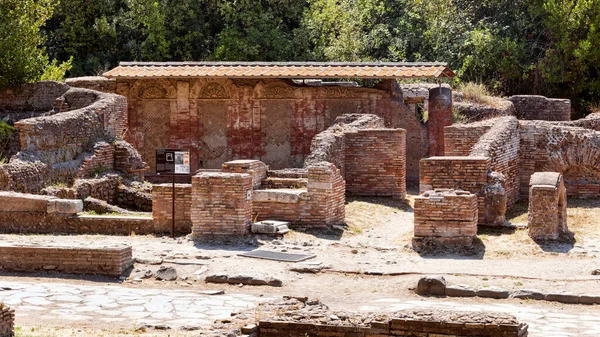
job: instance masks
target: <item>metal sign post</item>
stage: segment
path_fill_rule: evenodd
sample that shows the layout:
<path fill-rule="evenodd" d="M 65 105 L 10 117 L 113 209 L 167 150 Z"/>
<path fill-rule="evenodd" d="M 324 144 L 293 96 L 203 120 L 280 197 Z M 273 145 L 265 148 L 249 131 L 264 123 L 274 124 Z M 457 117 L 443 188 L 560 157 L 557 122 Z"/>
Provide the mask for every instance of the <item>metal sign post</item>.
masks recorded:
<path fill-rule="evenodd" d="M 156 171 L 157 175 L 172 176 L 172 237 L 175 238 L 175 200 L 176 196 L 175 189 L 175 176 L 180 175 L 190 175 L 190 155 L 189 150 L 183 149 L 156 149 Z"/>

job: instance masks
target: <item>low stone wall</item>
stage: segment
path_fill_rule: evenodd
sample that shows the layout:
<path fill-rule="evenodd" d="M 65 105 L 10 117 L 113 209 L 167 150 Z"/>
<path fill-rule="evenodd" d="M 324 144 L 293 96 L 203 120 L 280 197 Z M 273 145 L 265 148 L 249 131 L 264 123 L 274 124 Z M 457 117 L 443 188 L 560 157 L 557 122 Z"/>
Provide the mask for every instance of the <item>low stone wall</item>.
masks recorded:
<path fill-rule="evenodd" d="M 345 144 L 346 192 L 351 195 L 376 196 L 390 196 L 401 199 L 405 198 L 406 192 L 406 132 L 402 129 L 369 129 L 367 130 L 359 130 L 345 133 Z"/>
<path fill-rule="evenodd" d="M 130 210 L 146 212 L 152 212 L 152 199 L 151 190 L 149 193 L 145 190 L 142 190 L 135 188 L 123 185 L 118 185 L 116 193 L 116 204 L 120 207 Z"/>
<path fill-rule="evenodd" d="M 456 247 L 471 246 L 474 238 L 477 234 L 477 209 L 478 203 L 476 195 L 466 191 L 446 190 L 438 190 L 434 191 L 428 191 L 419 196 L 415 197 L 414 210 L 414 232 L 413 247 L 418 250 L 420 246 L 431 243 L 441 247 Z"/>
<path fill-rule="evenodd" d="M 21 246 L 0 244 L 0 266 L 3 270 L 32 272 L 33 271 L 54 271 L 67 273 L 86 274 L 96 274 L 114 276 L 118 277 L 133 265 L 132 250 L 130 246 L 112 247 L 107 247 L 39 246 Z"/>
<path fill-rule="evenodd" d="M 262 337 L 296 337 L 300 336 L 323 337 L 365 337 L 408 336 L 431 337 L 465 337 L 469 336 L 490 337 L 523 337 L 528 335 L 528 324 L 519 323 L 514 316 L 498 313 L 483 313 L 434 310 L 407 310 L 394 313 L 392 318 L 382 315 L 371 315 L 371 317 L 350 317 L 345 313 L 330 314 L 319 319 L 307 317 L 299 309 L 298 312 L 291 311 L 285 312 L 286 316 L 260 320 L 258 324 L 258 334 Z M 291 319 L 291 313 L 296 314 L 297 319 Z M 333 320 L 332 316 L 338 318 Z"/>
<path fill-rule="evenodd" d="M 123 217 L 76 215 L 82 208 L 82 200 L 71 200 L 57 199 L 51 196 L 33 195 L 10 192 L 0 192 L 0 232 L 7 233 L 46 234 L 54 233 L 77 234 L 101 234 L 112 235 L 149 234 L 154 233 L 154 220 L 149 217 L 121 216 Z"/>
<path fill-rule="evenodd" d="M 0 302 L 0 337 L 14 337 L 14 326 L 15 314 L 15 310 L 6 305 Z"/>
<path fill-rule="evenodd" d="M 216 172 L 203 172 L 192 177 L 192 198 L 193 202 L 191 208 L 192 236 L 197 238 L 214 235 L 244 235 L 248 233 L 252 219 L 252 178 L 249 174 Z"/>
<path fill-rule="evenodd" d="M 563 121 L 569 121 L 571 114 L 571 102 L 567 99 L 563 99 L 547 98 L 543 96 L 529 95 L 516 95 L 508 98 L 514 105 L 519 119 L 530 120 Z"/>
<path fill-rule="evenodd" d="M 172 233 L 173 191 L 172 184 L 161 184 L 159 185 L 153 185 L 152 194 L 152 215 L 155 222 L 155 233 Z M 179 234 L 187 234 L 191 233 L 192 222 L 191 218 L 192 188 L 192 184 L 175 184 L 175 232 Z"/>

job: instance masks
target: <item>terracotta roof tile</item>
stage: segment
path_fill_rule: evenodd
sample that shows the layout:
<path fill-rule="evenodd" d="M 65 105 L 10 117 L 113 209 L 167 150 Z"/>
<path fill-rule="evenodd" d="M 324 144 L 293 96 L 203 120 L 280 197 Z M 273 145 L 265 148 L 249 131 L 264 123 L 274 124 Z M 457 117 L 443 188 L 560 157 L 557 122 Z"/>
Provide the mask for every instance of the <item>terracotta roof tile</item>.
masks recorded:
<path fill-rule="evenodd" d="M 104 77 L 115 78 L 174 77 L 179 78 L 210 77 L 251 78 L 426 78 L 455 77 L 454 73 L 446 64 L 440 63 L 320 63 L 309 63 L 291 62 L 285 63 L 249 62 L 122 62 L 119 66 L 105 73 Z"/>

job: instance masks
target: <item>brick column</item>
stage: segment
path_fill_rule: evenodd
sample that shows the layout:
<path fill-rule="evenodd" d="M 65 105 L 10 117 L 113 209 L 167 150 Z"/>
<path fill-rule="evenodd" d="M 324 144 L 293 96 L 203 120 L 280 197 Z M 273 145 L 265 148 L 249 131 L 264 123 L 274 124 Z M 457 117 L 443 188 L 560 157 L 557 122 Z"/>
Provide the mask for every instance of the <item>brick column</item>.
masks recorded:
<path fill-rule="evenodd" d="M 339 171 L 334 164 L 326 162 L 322 162 L 312 165 L 308 169 L 308 181 L 307 188 L 310 198 L 310 206 L 306 211 L 307 216 L 314 224 L 327 225 L 340 224 L 344 222 L 345 218 L 345 183 Z"/>
<path fill-rule="evenodd" d="M 443 87 L 437 87 L 439 88 L 434 88 L 429 91 L 428 116 L 428 122 L 429 156 L 444 156 L 444 127 L 452 125 L 452 94 L 451 89 Z"/>
<path fill-rule="evenodd" d="M 194 238 L 213 235 L 244 235 L 248 233 L 252 218 L 252 177 L 248 174 L 213 172 L 203 172 L 192 177 L 192 204 L 191 208 L 192 234 Z"/>

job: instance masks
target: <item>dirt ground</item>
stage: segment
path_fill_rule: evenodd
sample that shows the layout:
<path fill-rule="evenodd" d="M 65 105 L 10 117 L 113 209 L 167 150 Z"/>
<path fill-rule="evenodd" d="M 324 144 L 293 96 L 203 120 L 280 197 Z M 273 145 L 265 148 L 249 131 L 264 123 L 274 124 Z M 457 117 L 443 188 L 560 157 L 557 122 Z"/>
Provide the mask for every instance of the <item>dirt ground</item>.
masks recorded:
<path fill-rule="evenodd" d="M 259 236 L 229 241 L 194 242 L 186 237 L 175 238 L 131 235 L 127 237 L 86 235 L 73 236 L 23 235 L 0 235 L 0 240 L 17 243 L 54 242 L 80 242 L 86 244 L 124 243 L 132 245 L 136 264 L 127 278 L 116 281 L 108 278 L 71 276 L 50 273 L 32 274 L 0 272 L 0 280 L 31 282 L 51 282 L 85 284 L 119 284 L 133 288 L 187 289 L 222 289 L 229 292 L 274 296 L 290 295 L 317 298 L 331 307 L 339 310 L 355 308 L 359 304 L 382 298 L 421 299 L 413 290 L 420 275 L 444 275 L 449 284 L 466 284 L 474 287 L 497 286 L 508 290 L 535 289 L 546 292 L 571 292 L 577 294 L 600 295 L 600 276 L 592 276 L 592 271 L 600 268 L 600 200 L 569 199 L 568 224 L 575 237 L 575 242 L 539 245 L 529 238 L 525 228 L 527 221 L 527 203 L 520 203 L 511 208 L 507 218 L 508 226 L 501 228 L 480 228 L 478 249 L 467 254 L 420 255 L 411 249 L 413 215 L 411 206 L 413 195 L 406 202 L 382 198 L 351 198 L 347 204 L 347 227 L 316 231 L 293 230 L 282 238 Z M 131 330 L 117 331 L 93 322 L 76 329 L 45 327 L 37 327 L 35 320 L 20 320 L 17 336 L 119 336 L 124 335 L 197 336 L 198 332 L 154 332 L 147 334 Z M 288 270 L 294 263 L 280 262 L 242 257 L 237 254 L 257 249 L 316 255 L 310 262 L 319 262 L 332 268 L 316 274 L 299 273 Z M 268 287 L 209 284 L 204 282 L 204 276 L 213 273 L 264 275 L 282 279 L 283 287 Z M 178 281 L 159 281 L 154 278 L 138 279 L 139 270 L 147 269 L 154 272 L 161 266 L 174 266 L 179 276 Z M 559 307 L 566 312 L 579 310 L 580 306 L 537 301 L 527 304 L 542 307 Z M 499 300 L 472 298 L 460 300 L 465 303 L 487 303 Z M 523 300 L 507 299 L 506 303 L 520 304 Z M 584 308 L 599 313 L 598 306 Z M 393 276 L 377 275 L 390 272 Z"/>

